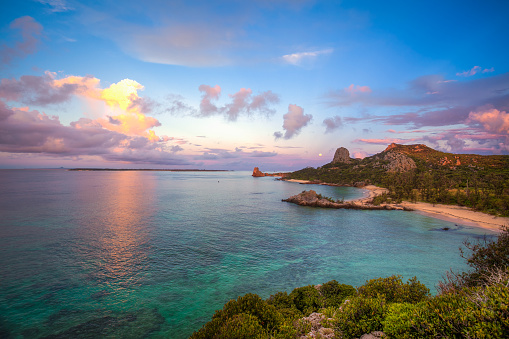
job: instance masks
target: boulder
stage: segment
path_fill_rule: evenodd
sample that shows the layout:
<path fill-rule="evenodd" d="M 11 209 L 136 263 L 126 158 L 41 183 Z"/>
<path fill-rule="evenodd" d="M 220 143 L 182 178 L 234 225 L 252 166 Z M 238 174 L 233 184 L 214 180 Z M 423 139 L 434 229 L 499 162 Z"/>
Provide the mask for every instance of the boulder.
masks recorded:
<path fill-rule="evenodd" d="M 350 157 L 349 152 L 346 148 L 342 147 L 341 147 L 336 150 L 332 163 L 349 163 L 351 162 L 351 158 Z"/>

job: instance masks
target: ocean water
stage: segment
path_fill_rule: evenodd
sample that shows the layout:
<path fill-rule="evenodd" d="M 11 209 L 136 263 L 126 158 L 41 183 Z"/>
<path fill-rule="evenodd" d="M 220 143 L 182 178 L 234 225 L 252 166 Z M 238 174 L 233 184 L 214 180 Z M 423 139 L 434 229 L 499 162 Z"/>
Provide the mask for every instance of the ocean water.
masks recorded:
<path fill-rule="evenodd" d="M 278 181 L 270 177 L 254 178 L 247 172 L 80 172 L 60 170 L 1 170 L 0 178 L 0 338 L 65 338 L 69 337 L 154 338 L 186 338 L 211 318 L 214 312 L 229 300 L 251 292 L 266 298 L 278 291 L 290 291 L 296 287 L 336 280 L 359 287 L 368 279 L 400 273 L 406 279 L 416 276 L 432 290 L 448 269 L 463 270 L 467 268 L 458 250 L 465 239 L 480 237 L 489 231 L 454 224 L 410 212 L 396 211 L 367 211 L 316 209 L 285 203 L 280 200 L 310 188 L 333 198 L 355 199 L 366 192 L 354 188 L 307 185 Z"/>

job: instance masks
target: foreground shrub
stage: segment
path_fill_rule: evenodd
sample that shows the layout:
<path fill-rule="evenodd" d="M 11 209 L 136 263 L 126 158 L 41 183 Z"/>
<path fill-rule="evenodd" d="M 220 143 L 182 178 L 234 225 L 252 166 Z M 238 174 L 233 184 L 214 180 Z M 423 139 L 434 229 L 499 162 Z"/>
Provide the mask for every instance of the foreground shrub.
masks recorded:
<path fill-rule="evenodd" d="M 363 334 L 375 331 L 380 331 L 384 328 L 382 322 L 384 319 L 388 310 L 387 302 L 383 296 L 378 296 L 374 298 L 368 298 L 360 296 L 356 296 L 342 306 L 342 308 L 336 312 L 334 323 L 335 330 L 341 334 L 342 338 L 352 338 L 359 337 Z"/>
<path fill-rule="evenodd" d="M 321 303 L 323 308 L 332 307 L 340 307 L 344 300 L 350 296 L 355 295 L 356 291 L 354 287 L 350 285 L 343 284 L 339 284 L 336 280 L 333 280 L 323 284 L 320 288 L 319 291 L 322 297 L 322 301 Z"/>
<path fill-rule="evenodd" d="M 272 332 L 277 332 L 284 322 L 284 319 L 274 306 L 268 304 L 256 294 L 247 294 L 235 300 L 231 300 L 225 304 L 222 310 L 218 310 L 213 316 L 211 321 L 205 324 L 199 331 L 194 333 L 190 338 L 227 338 L 225 332 L 228 327 L 237 330 L 243 328 L 254 335 L 266 335 Z"/>
<path fill-rule="evenodd" d="M 496 241 L 489 240 L 485 238 L 481 241 L 474 243 L 466 241 L 464 244 L 467 249 L 471 251 L 471 253 L 468 257 L 465 250 L 460 249 L 462 257 L 466 259 L 469 266 L 472 267 L 473 271 L 464 273 L 462 274 L 463 286 L 478 286 L 487 285 L 488 272 L 500 270 L 507 270 L 509 267 L 509 226 L 503 226 L 499 235 Z"/>
<path fill-rule="evenodd" d="M 384 333 L 395 338 L 509 338 L 509 288 L 503 284 L 484 288 L 467 288 L 455 293 L 443 294 L 417 304 L 394 304 L 390 306 L 383 324 Z"/>
<path fill-rule="evenodd" d="M 296 308 L 300 311 L 306 316 L 314 312 L 318 311 L 319 308 L 321 308 L 321 297 L 319 291 L 312 285 L 300 287 L 293 290 L 289 295 L 293 301 Z"/>
<path fill-rule="evenodd" d="M 421 304 L 401 303 L 393 303 L 388 307 L 388 311 L 385 318 L 382 322 L 383 328 L 383 332 L 387 334 L 389 337 L 396 338 L 420 338 L 416 333 L 412 333 L 413 321 L 415 317 L 415 311 Z"/>
<path fill-rule="evenodd" d="M 398 275 L 385 278 L 380 278 L 369 280 L 362 286 L 358 288 L 358 292 L 359 296 L 368 297 L 375 297 L 379 295 L 383 296 L 388 303 L 416 303 L 427 299 L 430 295 L 429 289 L 423 284 L 418 281 L 416 277 L 410 278 L 406 284 L 402 283 L 402 277 Z"/>

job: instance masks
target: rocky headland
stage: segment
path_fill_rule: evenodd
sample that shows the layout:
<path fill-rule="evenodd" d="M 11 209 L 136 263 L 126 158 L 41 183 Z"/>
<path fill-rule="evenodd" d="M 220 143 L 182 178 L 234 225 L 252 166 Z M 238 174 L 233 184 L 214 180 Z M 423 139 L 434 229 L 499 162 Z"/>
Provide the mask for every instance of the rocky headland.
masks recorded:
<path fill-rule="evenodd" d="M 263 177 L 267 176 L 274 177 L 279 177 L 283 178 L 289 175 L 290 173 L 281 172 L 275 173 L 265 173 L 260 171 L 258 167 L 254 167 L 254 169 L 252 175 L 254 177 Z"/>
<path fill-rule="evenodd" d="M 332 208 L 379 210 L 400 210 L 415 211 L 433 217 L 465 225 L 481 227 L 497 231 L 504 225 L 509 225 L 508 210 L 509 156 L 487 156 L 471 154 L 454 154 L 437 151 L 425 145 L 401 145 L 392 143 L 381 153 L 362 159 L 352 159 L 349 152 L 344 146 L 337 149 L 331 162 L 315 169 L 310 167 L 287 174 L 282 180 L 304 184 L 313 184 L 335 186 L 347 186 L 367 189 L 370 197 L 345 202 L 323 197 L 312 190 L 304 192 L 283 200 L 303 206 Z"/>
<path fill-rule="evenodd" d="M 335 200 L 325 197 L 313 190 L 308 191 L 304 191 L 298 194 L 282 200 L 282 201 L 296 204 L 301 206 L 318 207 L 324 208 L 345 209 L 370 210 L 395 210 L 414 211 L 410 208 L 396 204 L 384 204 L 376 205 L 372 204 L 373 196 L 344 202 L 344 201 Z"/>

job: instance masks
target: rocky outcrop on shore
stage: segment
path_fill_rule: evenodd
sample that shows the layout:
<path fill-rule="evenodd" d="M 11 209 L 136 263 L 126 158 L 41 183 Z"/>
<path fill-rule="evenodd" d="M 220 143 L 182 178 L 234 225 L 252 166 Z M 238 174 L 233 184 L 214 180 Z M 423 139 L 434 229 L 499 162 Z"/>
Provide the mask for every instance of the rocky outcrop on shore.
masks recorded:
<path fill-rule="evenodd" d="M 254 168 L 252 176 L 255 177 L 266 177 L 264 176 L 279 177 L 284 178 L 284 177 L 289 175 L 290 173 L 279 172 L 277 173 L 265 173 L 260 171 L 258 167 L 254 167 Z"/>
<path fill-rule="evenodd" d="M 264 177 L 265 175 L 264 173 L 260 171 L 258 167 L 254 167 L 253 173 L 252 176 L 255 177 Z"/>
<path fill-rule="evenodd" d="M 412 211 L 409 208 L 395 204 L 387 204 L 373 205 L 369 200 L 361 199 L 344 202 L 342 201 L 335 201 L 329 198 L 323 197 L 314 190 L 310 190 L 308 191 L 304 191 L 298 194 L 282 200 L 282 201 L 296 204 L 302 206 L 317 207 L 324 208 L 347 209 L 370 210 L 399 210 Z"/>

